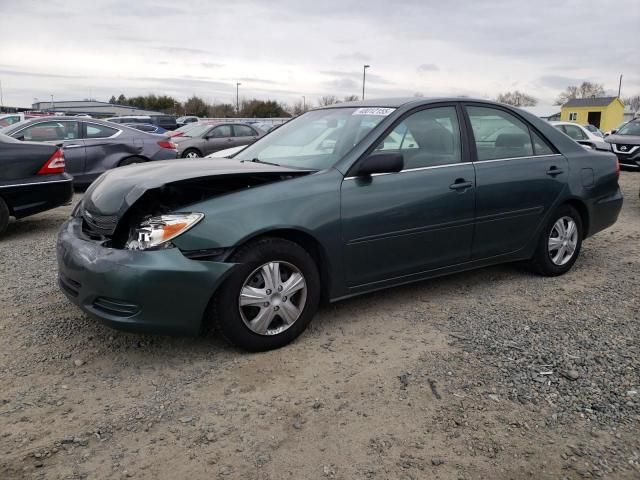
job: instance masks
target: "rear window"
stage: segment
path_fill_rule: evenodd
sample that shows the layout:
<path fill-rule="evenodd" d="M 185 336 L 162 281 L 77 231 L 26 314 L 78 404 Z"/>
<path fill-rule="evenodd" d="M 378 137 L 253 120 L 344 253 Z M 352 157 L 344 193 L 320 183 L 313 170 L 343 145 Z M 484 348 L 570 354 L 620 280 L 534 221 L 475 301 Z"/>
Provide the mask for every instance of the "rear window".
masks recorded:
<path fill-rule="evenodd" d="M 117 129 L 101 125 L 95 124 L 86 124 L 86 138 L 107 138 L 115 135 L 118 131 Z"/>

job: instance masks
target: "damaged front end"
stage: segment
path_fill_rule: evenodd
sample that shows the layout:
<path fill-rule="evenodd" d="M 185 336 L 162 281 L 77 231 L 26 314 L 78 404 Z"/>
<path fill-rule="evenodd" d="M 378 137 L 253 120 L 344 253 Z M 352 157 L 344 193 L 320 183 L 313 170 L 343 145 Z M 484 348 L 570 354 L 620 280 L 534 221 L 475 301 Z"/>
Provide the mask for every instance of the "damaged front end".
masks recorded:
<path fill-rule="evenodd" d="M 131 179 L 118 174 L 116 179 L 109 177 L 118 171 L 109 172 L 106 179 L 101 178 L 87 192 L 83 201 L 79 204 L 74 212 L 74 217 L 82 217 L 82 232 L 90 239 L 108 248 L 135 250 L 153 250 L 173 247 L 171 240 L 190 229 L 204 219 L 204 214 L 197 211 L 196 205 L 201 202 L 232 193 L 294 178 L 312 172 L 291 169 L 267 167 L 268 171 L 258 171 L 254 168 L 249 168 L 245 171 L 226 172 L 222 174 L 182 178 L 164 183 L 154 182 L 147 178 L 141 183 L 130 184 L 129 189 L 124 189 L 122 182 L 130 183 Z"/>

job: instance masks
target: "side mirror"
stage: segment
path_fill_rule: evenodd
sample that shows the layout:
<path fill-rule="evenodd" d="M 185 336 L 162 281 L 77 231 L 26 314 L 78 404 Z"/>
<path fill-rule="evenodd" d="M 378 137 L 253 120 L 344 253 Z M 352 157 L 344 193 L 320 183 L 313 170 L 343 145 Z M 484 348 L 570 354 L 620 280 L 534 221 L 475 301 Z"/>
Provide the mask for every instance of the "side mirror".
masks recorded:
<path fill-rule="evenodd" d="M 618 130 L 616 129 L 612 129 L 610 132 L 611 135 L 616 134 Z"/>
<path fill-rule="evenodd" d="M 577 143 L 581 144 L 581 145 L 590 149 L 594 150 L 596 149 L 595 145 L 591 142 L 586 140 L 578 140 Z"/>
<path fill-rule="evenodd" d="M 353 173 L 354 176 L 369 176 L 373 174 L 384 173 L 397 173 L 404 169 L 404 162 L 403 155 L 399 153 L 378 153 L 369 156 L 362 160 L 357 164 Z"/>

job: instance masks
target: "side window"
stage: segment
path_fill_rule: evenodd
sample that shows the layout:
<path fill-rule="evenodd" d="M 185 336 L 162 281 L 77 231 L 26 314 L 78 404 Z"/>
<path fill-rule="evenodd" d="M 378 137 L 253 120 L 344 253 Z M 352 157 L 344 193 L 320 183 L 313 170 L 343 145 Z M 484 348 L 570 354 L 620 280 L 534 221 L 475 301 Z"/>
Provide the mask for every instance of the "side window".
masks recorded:
<path fill-rule="evenodd" d="M 541 155 L 551 155 L 556 153 L 538 134 L 531 130 L 531 135 L 533 139 L 534 153 L 536 156 Z"/>
<path fill-rule="evenodd" d="M 528 126 L 514 116 L 504 111 L 492 108 L 471 106 L 466 107 L 470 120 L 474 136 L 478 160 L 486 160 L 534 156 Z"/>
<path fill-rule="evenodd" d="M 587 139 L 587 137 L 584 133 L 579 127 L 571 125 L 564 125 L 564 127 L 566 134 L 570 137 L 575 140 L 583 140 Z"/>
<path fill-rule="evenodd" d="M 231 130 L 231 126 L 227 125 L 224 125 L 216 127 L 210 131 L 209 136 L 213 138 L 220 138 L 231 137 L 232 135 Z"/>
<path fill-rule="evenodd" d="M 577 121 L 577 112 L 570 112 L 569 115 L 569 121 Z"/>
<path fill-rule="evenodd" d="M 79 133 L 78 122 L 68 121 L 64 122 L 60 121 L 51 121 L 47 122 L 41 122 L 27 128 L 19 133 L 18 136 L 28 141 L 57 141 L 70 140 L 79 138 Z"/>
<path fill-rule="evenodd" d="M 379 151 L 396 151 L 403 154 L 405 169 L 417 168 L 457 163 L 461 162 L 461 150 L 460 131 L 455 106 L 431 108 L 417 112 L 406 118 L 395 127 L 375 149 Z"/>
<path fill-rule="evenodd" d="M 234 136 L 237 137 L 256 136 L 257 134 L 252 128 L 244 125 L 235 125 L 233 126 L 234 132 Z"/>
<path fill-rule="evenodd" d="M 116 134 L 118 131 L 117 129 L 101 125 L 95 124 L 90 124 L 86 123 L 86 138 L 108 138 Z"/>

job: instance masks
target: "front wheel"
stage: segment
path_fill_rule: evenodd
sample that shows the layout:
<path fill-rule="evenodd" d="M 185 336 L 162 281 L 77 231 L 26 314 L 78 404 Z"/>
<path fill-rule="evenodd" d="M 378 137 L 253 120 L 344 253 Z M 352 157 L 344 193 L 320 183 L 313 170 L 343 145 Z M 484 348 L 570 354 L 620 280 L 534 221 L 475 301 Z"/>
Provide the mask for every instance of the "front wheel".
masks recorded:
<path fill-rule="evenodd" d="M 286 240 L 274 238 L 264 238 L 241 247 L 229 260 L 239 264 L 233 273 L 220 288 L 214 301 L 214 312 L 220 331 L 231 343 L 250 351 L 264 351 L 281 347 L 289 343 L 302 333 L 317 312 L 320 296 L 320 281 L 317 267 L 312 257 L 300 245 Z"/>
<path fill-rule="evenodd" d="M 201 156 L 200 152 L 197 150 L 193 149 L 189 149 L 185 151 L 182 156 L 184 158 L 200 158 Z"/>
<path fill-rule="evenodd" d="M 542 275 L 549 276 L 561 275 L 569 271 L 576 261 L 581 249 L 583 234 L 583 228 L 581 216 L 574 208 L 568 205 L 562 205 L 550 219 L 541 234 L 536 251 L 531 263 L 535 270 Z"/>

